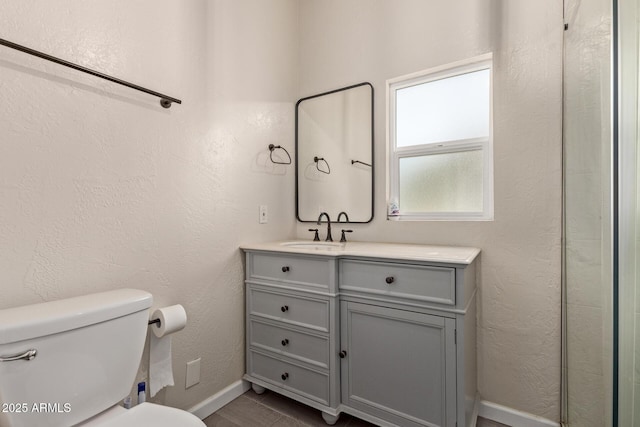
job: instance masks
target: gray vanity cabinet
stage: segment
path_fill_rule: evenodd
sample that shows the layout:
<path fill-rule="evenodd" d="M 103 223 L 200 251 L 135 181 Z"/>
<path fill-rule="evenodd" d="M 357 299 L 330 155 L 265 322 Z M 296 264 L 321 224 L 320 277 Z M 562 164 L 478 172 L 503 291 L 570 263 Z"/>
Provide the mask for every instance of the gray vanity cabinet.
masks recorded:
<path fill-rule="evenodd" d="M 475 251 L 463 263 L 350 255 L 344 249 L 340 255 L 304 254 L 244 248 L 246 253 L 247 349 L 247 369 L 245 377 L 258 393 L 267 388 L 319 409 L 328 424 L 335 423 L 340 413 L 345 412 L 383 426 L 467 427 L 474 425 L 477 414 L 476 353 L 476 314 Z"/>

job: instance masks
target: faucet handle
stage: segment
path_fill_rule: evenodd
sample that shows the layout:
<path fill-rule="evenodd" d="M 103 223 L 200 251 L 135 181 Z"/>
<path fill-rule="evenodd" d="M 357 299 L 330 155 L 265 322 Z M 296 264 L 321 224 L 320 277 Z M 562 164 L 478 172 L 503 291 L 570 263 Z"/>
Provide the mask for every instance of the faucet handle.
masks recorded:
<path fill-rule="evenodd" d="M 319 229 L 315 228 L 317 229 L 310 229 L 307 231 L 311 231 L 315 232 L 314 238 L 313 241 L 320 241 L 319 235 L 318 232 Z"/>
<path fill-rule="evenodd" d="M 354 230 L 349 230 L 344 229 L 340 230 L 342 231 L 340 242 L 347 242 L 346 238 L 345 233 L 352 233 L 353 231 Z"/>

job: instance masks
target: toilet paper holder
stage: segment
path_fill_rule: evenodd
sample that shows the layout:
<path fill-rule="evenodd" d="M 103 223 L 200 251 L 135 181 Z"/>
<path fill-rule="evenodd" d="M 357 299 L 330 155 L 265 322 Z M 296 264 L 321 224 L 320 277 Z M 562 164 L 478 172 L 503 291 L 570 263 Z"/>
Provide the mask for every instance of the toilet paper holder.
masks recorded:
<path fill-rule="evenodd" d="M 155 323 L 155 327 L 151 327 L 154 334 L 159 337 L 182 330 L 186 326 L 187 320 L 186 312 L 183 306 L 179 304 L 175 304 L 175 305 L 159 308 L 154 311 L 148 321 L 148 327 Z"/>

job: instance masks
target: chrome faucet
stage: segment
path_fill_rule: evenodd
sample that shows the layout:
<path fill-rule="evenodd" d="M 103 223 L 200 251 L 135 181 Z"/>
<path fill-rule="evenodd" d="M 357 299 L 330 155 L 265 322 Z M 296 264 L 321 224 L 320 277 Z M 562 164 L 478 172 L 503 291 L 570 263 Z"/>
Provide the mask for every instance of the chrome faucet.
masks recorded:
<path fill-rule="evenodd" d="M 321 221 L 323 216 L 326 216 L 327 220 L 327 236 L 325 240 L 326 241 L 334 242 L 333 241 L 331 233 L 331 221 L 329 216 L 327 212 L 322 212 L 319 216 L 317 221 L 317 225 L 321 225 Z"/>
<path fill-rule="evenodd" d="M 343 214 L 345 218 L 345 222 L 349 222 L 349 218 L 346 212 L 343 211 L 338 214 L 337 222 L 339 222 Z"/>

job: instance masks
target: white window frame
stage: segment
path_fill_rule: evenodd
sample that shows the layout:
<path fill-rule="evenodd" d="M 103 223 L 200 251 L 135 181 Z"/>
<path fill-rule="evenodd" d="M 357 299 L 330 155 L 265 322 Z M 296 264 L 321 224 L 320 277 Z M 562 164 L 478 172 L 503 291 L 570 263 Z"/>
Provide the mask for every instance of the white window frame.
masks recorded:
<path fill-rule="evenodd" d="M 401 158 L 432 154 L 439 154 L 479 150 L 483 150 L 483 212 L 439 212 L 405 213 L 395 216 L 386 216 L 391 220 L 418 220 L 471 221 L 489 221 L 494 219 L 493 192 L 493 68 L 492 53 L 483 55 L 410 74 L 387 80 L 386 85 L 387 112 L 386 116 L 387 136 L 387 202 L 399 200 L 399 163 Z M 397 147 L 395 137 L 396 91 L 407 87 L 486 69 L 490 71 L 489 118 L 489 137 L 437 142 L 406 147 Z"/>

